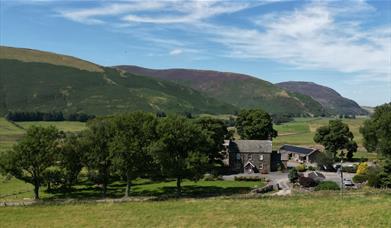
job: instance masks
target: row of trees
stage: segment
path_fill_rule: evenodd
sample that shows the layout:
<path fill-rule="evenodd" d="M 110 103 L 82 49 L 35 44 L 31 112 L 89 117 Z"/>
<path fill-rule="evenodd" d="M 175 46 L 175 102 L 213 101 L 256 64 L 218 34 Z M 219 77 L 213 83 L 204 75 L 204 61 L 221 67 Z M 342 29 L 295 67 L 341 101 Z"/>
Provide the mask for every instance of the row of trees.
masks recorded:
<path fill-rule="evenodd" d="M 72 113 L 65 115 L 61 112 L 54 111 L 52 112 L 19 112 L 15 111 L 17 112 L 8 112 L 5 116 L 6 119 L 10 121 L 65 121 L 63 120 L 71 121 L 75 121 L 86 122 L 91 119 L 95 118 L 95 116 L 94 115 L 90 115 L 83 113 Z"/>
<path fill-rule="evenodd" d="M 203 176 L 205 172 L 209 172 L 222 164 L 221 153 L 224 139 L 232 138 L 222 120 L 207 118 L 190 119 L 182 116 L 171 116 L 159 118 L 152 114 L 143 112 L 136 112 L 109 117 L 97 118 L 87 123 L 88 129 L 78 134 L 66 134 L 51 126 L 46 128 L 34 126 L 28 129 L 25 137 L 10 151 L 0 157 L 0 170 L 34 185 L 35 198 L 39 199 L 39 188 L 44 184 L 56 184 L 69 191 L 77 181 L 81 171 L 85 166 L 91 180 L 100 185 L 104 196 L 106 195 L 108 185 L 114 177 L 118 177 L 126 181 L 125 196 L 129 194 L 131 187 L 132 180 L 138 177 L 159 177 L 175 178 L 177 182 L 177 194 L 181 195 L 181 183 L 184 178 L 197 180 Z M 240 113 L 237 126 L 243 138 L 252 139 L 267 139 L 277 134 L 272 128 L 270 116 L 259 110 L 251 110 Z"/>

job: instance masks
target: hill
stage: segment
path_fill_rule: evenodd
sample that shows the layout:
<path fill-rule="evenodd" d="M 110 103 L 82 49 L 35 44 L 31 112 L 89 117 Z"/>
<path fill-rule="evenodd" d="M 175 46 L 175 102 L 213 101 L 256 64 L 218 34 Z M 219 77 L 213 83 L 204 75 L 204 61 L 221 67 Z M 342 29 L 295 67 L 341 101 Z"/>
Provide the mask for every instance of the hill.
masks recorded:
<path fill-rule="evenodd" d="M 182 69 L 171 69 L 161 70 L 149 69 L 136 66 L 123 65 L 114 67 L 129 73 L 148 76 L 165 80 L 172 81 L 179 84 L 190 87 L 198 91 L 202 92 L 223 102 L 231 104 L 240 108 L 261 108 L 272 113 L 291 113 L 299 115 L 302 114 L 321 115 L 324 111 L 321 105 L 310 97 L 303 95 L 285 91 L 269 82 L 247 75 L 234 73 L 202 70 Z"/>
<path fill-rule="evenodd" d="M 8 111 L 32 111 L 36 110 L 43 111 L 63 111 L 64 113 L 83 112 L 91 114 L 102 115 L 138 110 L 151 111 L 205 113 L 217 114 L 222 113 L 232 113 L 237 109 L 233 106 L 216 100 L 190 88 L 170 82 L 122 72 L 112 68 L 107 68 L 75 58 L 35 50 L 0 47 L 0 113 L 4 114 Z"/>
<path fill-rule="evenodd" d="M 365 115 L 369 113 L 362 108 L 354 101 L 344 97 L 334 90 L 330 88 L 311 82 L 290 81 L 288 82 L 277 83 L 276 85 L 282 88 L 292 92 L 298 93 L 309 96 L 320 103 L 327 111 L 333 114 Z"/>

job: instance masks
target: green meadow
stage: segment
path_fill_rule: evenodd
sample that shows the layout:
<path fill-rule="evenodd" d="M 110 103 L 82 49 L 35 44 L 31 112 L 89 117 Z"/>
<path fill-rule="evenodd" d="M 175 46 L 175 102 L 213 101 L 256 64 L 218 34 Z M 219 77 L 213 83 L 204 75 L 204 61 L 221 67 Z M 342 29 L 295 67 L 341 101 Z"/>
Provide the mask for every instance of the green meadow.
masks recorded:
<path fill-rule="evenodd" d="M 251 199 L 218 197 L 219 198 L 169 200 L 159 201 L 113 203 L 84 203 L 56 205 L 56 204 L 19 207 L 0 207 L 0 214 L 1 226 L 6 227 L 126 227 L 336 227 L 391 227 L 391 195 L 387 193 L 369 195 L 350 195 L 342 197 L 334 194 L 326 195 L 303 195 L 287 197 L 267 197 Z"/>

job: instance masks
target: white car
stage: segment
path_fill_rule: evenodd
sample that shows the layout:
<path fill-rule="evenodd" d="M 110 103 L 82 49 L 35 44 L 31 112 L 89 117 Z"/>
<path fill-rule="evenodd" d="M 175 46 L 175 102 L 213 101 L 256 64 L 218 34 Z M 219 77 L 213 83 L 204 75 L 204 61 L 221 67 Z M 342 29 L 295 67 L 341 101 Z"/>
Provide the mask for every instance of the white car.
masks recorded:
<path fill-rule="evenodd" d="M 348 179 L 344 179 L 343 182 L 344 186 L 349 187 L 355 186 L 354 185 L 354 183 L 352 181 Z"/>

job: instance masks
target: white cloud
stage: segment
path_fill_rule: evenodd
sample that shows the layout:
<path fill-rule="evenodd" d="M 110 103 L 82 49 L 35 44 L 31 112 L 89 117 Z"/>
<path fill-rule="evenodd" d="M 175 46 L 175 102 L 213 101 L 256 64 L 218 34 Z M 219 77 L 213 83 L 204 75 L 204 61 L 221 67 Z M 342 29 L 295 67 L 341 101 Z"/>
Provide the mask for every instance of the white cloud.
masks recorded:
<path fill-rule="evenodd" d="M 208 25 L 207 31 L 212 35 L 212 40 L 225 45 L 230 51 L 228 56 L 239 58 L 261 58 L 270 59 L 295 66 L 299 68 L 312 69 L 327 69 L 347 73 L 357 73 L 378 80 L 389 81 L 390 70 L 391 34 L 389 27 L 370 29 L 360 27 L 360 21 L 340 19 L 341 13 L 344 18 L 347 12 L 358 12 L 365 13 L 372 8 L 364 7 L 360 1 L 359 8 L 349 4 L 348 9 L 338 8 L 322 3 L 308 5 L 301 9 L 283 13 L 265 15 L 255 22 L 259 27 L 255 29 L 247 29 L 214 25 Z"/>
<path fill-rule="evenodd" d="M 183 53 L 183 50 L 181 49 L 174 49 L 170 51 L 169 54 L 169 55 L 176 56 L 174 55 L 179 55 Z"/>
<path fill-rule="evenodd" d="M 131 27 L 131 33 L 162 48 L 164 53 L 172 55 L 177 55 L 189 52 L 199 51 L 203 44 L 211 41 L 224 45 L 226 49 L 215 50 L 214 54 L 224 52 L 228 56 L 235 58 L 268 59 L 293 66 L 302 69 L 323 69 L 346 73 L 356 74 L 356 80 L 365 80 L 390 81 L 391 72 L 391 32 L 390 23 L 381 27 L 374 25 L 363 27 L 367 19 L 377 10 L 365 1 L 325 1 L 305 2 L 303 6 L 289 11 L 278 11 L 256 17 L 252 14 L 250 19 L 255 26 L 243 26 L 227 23 L 223 25 L 218 21 L 209 20 L 217 16 L 232 13 L 275 1 L 229 1 L 207 0 L 190 1 L 168 0 L 166 1 L 133 1 L 119 2 L 103 1 L 99 7 L 79 9 L 69 9 L 59 11 L 60 15 L 68 19 L 82 23 L 91 24 L 101 24 L 106 23 L 119 30 Z M 187 39 L 166 31 L 173 28 L 182 31 L 186 34 L 192 33 L 198 39 Z"/>
<path fill-rule="evenodd" d="M 78 22 L 89 24 L 98 24 L 105 23 L 104 18 L 108 16 L 120 16 L 120 18 L 123 22 L 132 23 L 174 24 L 177 23 L 195 23 L 211 17 L 223 14 L 232 13 L 245 9 L 255 4 L 262 4 L 258 1 L 248 2 L 237 2 L 213 0 L 202 0 L 184 1 L 176 0 L 156 1 L 147 0 L 143 1 L 130 1 L 113 3 L 111 2 L 103 2 L 103 6 L 83 9 L 77 9 L 59 10 L 59 15 L 68 19 Z M 152 11 L 154 11 L 153 15 L 145 14 Z"/>

